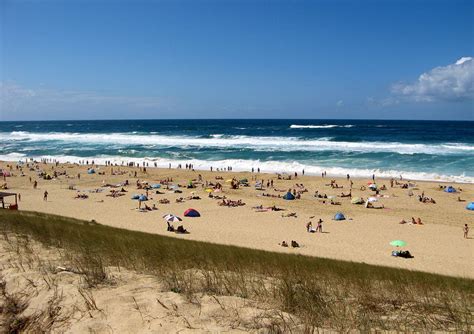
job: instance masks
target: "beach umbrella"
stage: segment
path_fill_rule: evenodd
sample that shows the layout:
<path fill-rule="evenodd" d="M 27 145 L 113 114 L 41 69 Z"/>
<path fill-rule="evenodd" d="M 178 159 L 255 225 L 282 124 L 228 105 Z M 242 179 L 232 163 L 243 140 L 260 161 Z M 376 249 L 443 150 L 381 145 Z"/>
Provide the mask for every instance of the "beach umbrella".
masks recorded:
<path fill-rule="evenodd" d="M 369 188 L 373 190 L 377 189 L 377 185 L 372 183 L 373 184 L 368 185 Z"/>
<path fill-rule="evenodd" d="M 208 188 L 204 190 L 209 193 L 213 192 L 214 191 L 210 188 Z"/>
<path fill-rule="evenodd" d="M 377 202 L 378 200 L 378 199 L 374 197 L 370 197 L 366 200 L 369 202 Z"/>
<path fill-rule="evenodd" d="M 474 202 L 470 202 L 466 207 L 467 210 L 471 210 L 474 211 Z"/>
<path fill-rule="evenodd" d="M 146 195 L 140 195 L 138 198 L 139 201 L 148 201 L 148 199 Z"/>
<path fill-rule="evenodd" d="M 407 245 L 408 244 L 404 241 L 400 240 L 394 240 L 390 242 L 390 245 L 397 247 L 403 247 Z"/>
<path fill-rule="evenodd" d="M 132 195 L 131 199 L 134 200 L 139 200 L 140 195 Z"/>
<path fill-rule="evenodd" d="M 182 221 L 183 220 L 179 217 L 175 216 L 171 216 L 170 218 L 165 221 L 173 223 Z"/>
<path fill-rule="evenodd" d="M 161 218 L 165 218 L 163 219 L 168 220 L 169 218 L 175 216 L 172 214 L 166 214 Z"/>

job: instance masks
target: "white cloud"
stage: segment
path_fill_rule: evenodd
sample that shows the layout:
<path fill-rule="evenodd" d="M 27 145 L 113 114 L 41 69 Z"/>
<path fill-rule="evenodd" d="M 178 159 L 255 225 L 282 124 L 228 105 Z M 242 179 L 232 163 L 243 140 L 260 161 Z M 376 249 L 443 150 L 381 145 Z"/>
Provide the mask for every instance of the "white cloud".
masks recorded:
<path fill-rule="evenodd" d="M 462 101 L 474 98 L 474 59 L 471 57 L 462 57 L 453 64 L 437 67 L 420 75 L 417 81 L 409 84 L 402 83 L 398 83 L 392 86 L 392 93 L 404 98 L 418 102 L 430 102 L 443 100 L 446 101 Z"/>

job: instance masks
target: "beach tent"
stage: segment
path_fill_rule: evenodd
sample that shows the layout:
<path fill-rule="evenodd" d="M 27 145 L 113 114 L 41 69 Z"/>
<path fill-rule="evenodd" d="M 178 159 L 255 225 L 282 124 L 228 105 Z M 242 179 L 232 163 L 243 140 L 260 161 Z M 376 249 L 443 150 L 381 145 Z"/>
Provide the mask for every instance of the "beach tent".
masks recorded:
<path fill-rule="evenodd" d="M 184 212 L 184 216 L 189 217 L 200 217 L 200 213 L 197 210 L 190 208 Z"/>
<path fill-rule="evenodd" d="M 146 195 L 140 195 L 138 198 L 139 201 L 148 201 L 148 199 Z"/>
<path fill-rule="evenodd" d="M 91 168 L 92 169 L 88 169 L 87 173 L 90 174 L 94 174 L 95 172 L 95 170 Z"/>
<path fill-rule="evenodd" d="M 453 193 L 457 192 L 455 188 L 451 186 L 447 186 L 449 187 L 446 187 L 444 191 L 448 193 Z"/>
<path fill-rule="evenodd" d="M 474 202 L 470 202 L 466 207 L 467 210 L 471 210 L 474 211 Z"/>
<path fill-rule="evenodd" d="M 372 183 L 369 185 L 368 184 L 368 188 L 370 188 L 372 190 L 376 190 L 377 189 L 377 185 Z"/>
<path fill-rule="evenodd" d="M 339 212 L 334 216 L 334 220 L 338 221 L 343 220 L 345 220 L 346 219 L 344 215 L 340 212 Z"/>
<path fill-rule="evenodd" d="M 363 204 L 364 202 L 364 200 L 362 198 L 358 197 L 354 197 L 351 201 L 352 204 Z"/>
<path fill-rule="evenodd" d="M 287 192 L 283 197 L 283 199 L 288 200 L 294 200 L 295 198 L 295 197 L 291 192 Z"/>

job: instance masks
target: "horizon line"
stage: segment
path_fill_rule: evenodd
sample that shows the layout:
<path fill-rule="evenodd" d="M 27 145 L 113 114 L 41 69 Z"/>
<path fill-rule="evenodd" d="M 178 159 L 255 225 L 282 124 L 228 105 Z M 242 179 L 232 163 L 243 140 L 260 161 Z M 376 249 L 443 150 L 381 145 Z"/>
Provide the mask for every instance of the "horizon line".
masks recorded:
<path fill-rule="evenodd" d="M 105 118 L 103 119 L 52 119 L 34 120 L 36 119 L 28 120 L 0 120 L 0 123 L 17 122 L 72 122 L 95 121 L 177 121 L 190 120 L 194 121 L 225 120 L 234 120 L 238 121 L 245 120 L 270 121 L 274 120 L 303 121 L 329 121 L 327 120 L 336 121 L 400 121 L 405 122 L 409 121 L 422 122 L 428 122 L 432 121 L 441 122 L 474 122 L 474 119 L 457 119 L 453 120 L 445 119 L 402 119 L 364 118 L 111 118 L 109 119 Z"/>

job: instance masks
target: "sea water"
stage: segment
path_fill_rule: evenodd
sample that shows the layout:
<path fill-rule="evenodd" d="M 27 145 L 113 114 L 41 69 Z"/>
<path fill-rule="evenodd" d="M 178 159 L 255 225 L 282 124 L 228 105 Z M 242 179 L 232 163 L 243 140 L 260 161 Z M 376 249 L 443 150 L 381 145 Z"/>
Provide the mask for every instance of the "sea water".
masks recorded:
<path fill-rule="evenodd" d="M 378 176 L 407 178 L 423 180 L 474 182 L 474 122 L 422 121 L 342 120 L 110 120 L 89 121 L 0 122 L 0 160 L 16 161 L 28 158 L 52 158 L 61 162 L 87 160 L 101 164 L 108 160 L 118 164 L 129 162 L 148 162 L 150 166 L 168 167 L 170 162 L 174 168 L 178 164 L 192 163 L 195 169 L 223 168 L 231 165 L 234 171 L 260 168 L 262 172 L 282 172 L 316 174 L 327 171 L 328 175 L 342 176 L 369 177 L 374 173 Z"/>

